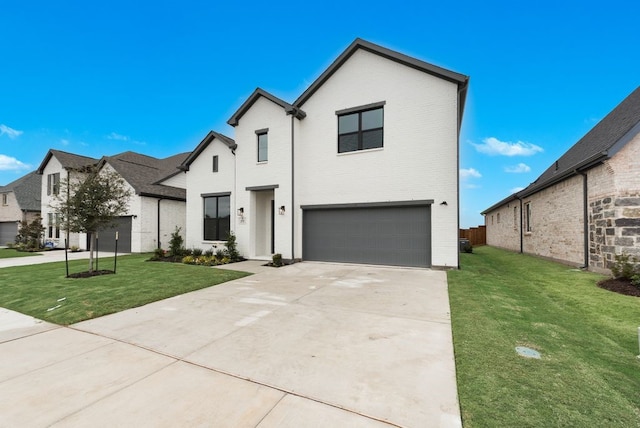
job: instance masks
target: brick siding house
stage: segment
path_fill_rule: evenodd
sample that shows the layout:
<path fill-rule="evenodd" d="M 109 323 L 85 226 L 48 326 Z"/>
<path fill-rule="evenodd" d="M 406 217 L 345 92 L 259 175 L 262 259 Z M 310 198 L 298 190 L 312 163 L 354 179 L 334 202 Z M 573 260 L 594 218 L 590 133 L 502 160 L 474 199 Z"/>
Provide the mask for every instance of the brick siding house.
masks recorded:
<path fill-rule="evenodd" d="M 540 256 L 601 272 L 608 272 L 616 254 L 624 253 L 640 256 L 640 87 L 633 92 L 524 190 L 513 194 L 483 211 L 485 221 L 488 245 Z"/>
<path fill-rule="evenodd" d="M 41 197 L 41 176 L 34 171 L 4 186 L 0 186 L 0 247 L 14 242 L 19 229 L 19 225 L 21 221 L 31 222 L 40 215 Z"/>
<path fill-rule="evenodd" d="M 458 163 L 459 133 L 466 96 L 468 77 L 357 38 L 294 102 L 290 103 L 257 88 L 227 121 L 234 129 L 233 138 L 212 132 L 201 142 L 182 166 L 187 176 L 187 246 L 206 249 L 223 244 L 228 230 L 235 232 L 239 249 L 246 258 L 270 259 L 272 254 L 280 253 L 284 259 L 451 268 L 458 268 Z"/>

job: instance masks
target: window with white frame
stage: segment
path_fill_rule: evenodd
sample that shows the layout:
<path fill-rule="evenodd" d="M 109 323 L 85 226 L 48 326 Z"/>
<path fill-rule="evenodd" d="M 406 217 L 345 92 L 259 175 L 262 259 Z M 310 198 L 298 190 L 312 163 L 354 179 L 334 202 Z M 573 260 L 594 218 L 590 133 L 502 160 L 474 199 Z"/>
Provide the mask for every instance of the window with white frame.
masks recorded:
<path fill-rule="evenodd" d="M 60 173 L 55 173 L 51 174 L 47 174 L 47 195 L 57 195 L 59 194 L 60 186 Z"/>
<path fill-rule="evenodd" d="M 48 213 L 48 238 L 56 238 L 56 239 L 60 238 L 59 219 L 59 214 L 57 213 Z"/>

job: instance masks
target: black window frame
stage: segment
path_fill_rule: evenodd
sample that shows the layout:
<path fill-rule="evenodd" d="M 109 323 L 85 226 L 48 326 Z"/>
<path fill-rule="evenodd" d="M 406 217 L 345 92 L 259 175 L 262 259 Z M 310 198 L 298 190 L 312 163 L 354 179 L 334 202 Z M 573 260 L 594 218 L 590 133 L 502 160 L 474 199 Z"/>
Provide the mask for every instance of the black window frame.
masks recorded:
<path fill-rule="evenodd" d="M 218 155 L 214 155 L 212 158 L 212 172 L 218 172 L 219 170 L 219 159 Z"/>
<path fill-rule="evenodd" d="M 337 127 L 338 131 L 337 136 L 337 149 L 339 154 L 356 152 L 366 150 L 379 149 L 384 147 L 384 106 L 386 103 L 385 101 L 358 107 L 337 111 L 336 110 L 337 122 Z M 373 128 L 363 129 L 363 113 L 372 112 L 370 111 L 380 110 L 382 117 L 382 126 Z M 347 116 L 357 114 L 357 130 L 355 131 L 341 132 L 340 125 L 340 119 Z M 380 144 L 373 147 L 365 147 L 365 133 L 380 132 Z M 355 149 L 346 150 L 341 143 L 341 137 L 346 137 L 349 136 L 357 136 L 357 145 Z"/>
<path fill-rule="evenodd" d="M 257 163 L 263 163 L 268 162 L 268 145 L 269 147 L 268 129 L 255 130 L 257 138 L 257 146 L 256 144 L 257 152 Z M 265 138 L 263 142 L 265 146 L 264 155 L 265 155 L 264 159 L 261 159 L 261 138 Z"/>
<path fill-rule="evenodd" d="M 223 194 L 219 195 L 202 195 L 203 203 L 203 230 L 203 241 L 227 241 L 228 235 L 231 230 L 231 198 L 230 194 Z M 206 210 L 207 208 L 207 199 L 216 199 L 216 216 L 211 218 L 207 218 Z M 228 215 L 225 217 L 220 217 L 220 200 L 226 198 L 228 205 Z M 213 236 L 208 234 L 210 231 L 206 220 L 210 220 L 215 229 Z M 220 236 L 226 231 L 226 236 Z"/>

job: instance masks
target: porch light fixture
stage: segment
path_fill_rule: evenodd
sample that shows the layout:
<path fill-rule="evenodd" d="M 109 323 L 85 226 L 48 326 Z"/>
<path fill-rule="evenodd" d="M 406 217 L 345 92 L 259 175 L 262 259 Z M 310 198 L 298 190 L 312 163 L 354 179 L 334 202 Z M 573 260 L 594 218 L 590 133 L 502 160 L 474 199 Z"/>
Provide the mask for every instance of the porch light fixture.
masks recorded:
<path fill-rule="evenodd" d="M 279 213 L 280 215 L 284 215 L 285 213 L 285 206 L 283 205 L 284 206 L 280 206 L 279 209 Z"/>
<path fill-rule="evenodd" d="M 239 216 L 243 216 L 244 214 L 244 210 L 242 206 L 241 209 L 240 207 L 237 211 L 237 215 Z"/>
<path fill-rule="evenodd" d="M 446 206 L 449 204 L 445 201 L 443 201 L 439 204 L 442 206 Z"/>

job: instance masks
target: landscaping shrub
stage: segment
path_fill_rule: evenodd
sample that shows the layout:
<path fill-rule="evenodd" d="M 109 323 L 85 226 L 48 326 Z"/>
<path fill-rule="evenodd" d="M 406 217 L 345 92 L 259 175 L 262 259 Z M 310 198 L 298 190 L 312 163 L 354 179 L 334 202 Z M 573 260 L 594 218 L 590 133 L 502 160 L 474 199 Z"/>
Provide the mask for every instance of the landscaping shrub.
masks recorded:
<path fill-rule="evenodd" d="M 191 250 L 191 254 L 196 258 L 203 255 L 203 250 L 200 248 L 194 248 Z"/>
<path fill-rule="evenodd" d="M 224 252 L 224 256 L 228 258 L 232 262 L 237 262 L 243 260 L 243 259 L 239 252 L 237 248 L 237 244 L 235 235 L 233 232 L 229 232 L 227 239 L 226 248 Z"/>
<path fill-rule="evenodd" d="M 171 238 L 169 244 L 169 256 L 179 256 L 186 255 L 183 246 L 183 239 L 180 233 L 181 227 L 176 227 L 174 231 L 171 235 Z"/>
<path fill-rule="evenodd" d="M 207 250 L 202 254 L 205 256 L 210 258 L 213 257 L 214 253 L 213 254 L 213 249 L 209 249 Z"/>
<path fill-rule="evenodd" d="M 37 216 L 32 222 L 22 221 L 20 222 L 20 226 L 18 234 L 15 239 L 16 247 L 19 251 L 36 251 L 43 247 L 41 244 L 45 228 L 42 224 L 42 220 L 40 216 Z"/>
<path fill-rule="evenodd" d="M 272 255 L 272 265 L 275 267 L 279 267 L 283 266 L 282 255 L 279 253 Z"/>
<path fill-rule="evenodd" d="M 614 278 L 629 280 L 633 285 L 640 286 L 640 260 L 637 258 L 625 253 L 615 255 L 615 260 L 611 267 L 611 270 Z"/>

